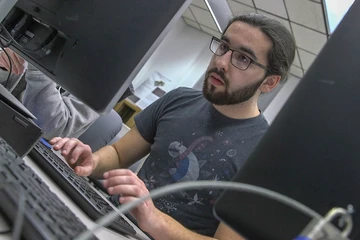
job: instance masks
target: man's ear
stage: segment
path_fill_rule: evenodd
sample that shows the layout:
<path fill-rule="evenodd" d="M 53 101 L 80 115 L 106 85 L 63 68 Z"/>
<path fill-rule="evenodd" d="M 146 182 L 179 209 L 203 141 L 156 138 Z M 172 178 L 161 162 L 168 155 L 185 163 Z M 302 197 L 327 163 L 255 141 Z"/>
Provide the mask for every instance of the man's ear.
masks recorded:
<path fill-rule="evenodd" d="M 264 93 L 272 91 L 279 83 L 281 79 L 281 76 L 279 75 L 270 75 L 265 79 L 260 87 L 261 92 L 265 92 Z"/>

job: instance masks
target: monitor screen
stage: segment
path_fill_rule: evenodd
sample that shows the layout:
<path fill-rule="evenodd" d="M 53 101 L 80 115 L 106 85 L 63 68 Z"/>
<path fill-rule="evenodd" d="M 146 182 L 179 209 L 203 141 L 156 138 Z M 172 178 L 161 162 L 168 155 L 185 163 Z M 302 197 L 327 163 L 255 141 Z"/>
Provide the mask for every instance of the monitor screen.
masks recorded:
<path fill-rule="evenodd" d="M 293 199 L 303 204 L 324 216 L 333 208 L 338 207 L 351 210 L 354 225 L 349 239 L 360 239 L 360 154 L 358 145 L 360 141 L 360 126 L 358 120 L 360 112 L 356 102 L 360 93 L 360 64 L 359 60 L 360 48 L 360 1 L 355 1 L 353 5 L 321 51 L 258 145 L 235 177 L 234 181 L 240 182 L 262 187 L 277 192 Z M 225 191 L 216 204 L 214 209 L 217 216 L 234 229 L 249 239 L 270 240 L 294 239 L 312 221 L 309 216 L 297 210 L 279 202 L 259 195 L 249 193 L 232 191 Z M 336 226 L 340 225 L 340 232 L 344 227 L 338 219 L 332 223 Z"/>
<path fill-rule="evenodd" d="M 6 40 L 13 39 L 11 48 L 25 59 L 51 78 L 57 83 L 99 113 L 109 112 L 120 98 L 136 75 L 166 34 L 190 3 L 190 0 L 153 0 L 149 1 L 141 0 L 124 0 L 120 1 L 106 0 L 19 0 L 6 16 L 2 23 L 7 31 L 0 31 L 1 37 Z"/>

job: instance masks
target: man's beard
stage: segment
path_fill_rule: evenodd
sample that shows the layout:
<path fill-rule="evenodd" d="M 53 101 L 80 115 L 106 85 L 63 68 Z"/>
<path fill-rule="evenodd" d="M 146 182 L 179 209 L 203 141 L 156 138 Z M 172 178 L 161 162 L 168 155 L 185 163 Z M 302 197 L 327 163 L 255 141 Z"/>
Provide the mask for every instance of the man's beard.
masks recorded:
<path fill-rule="evenodd" d="M 203 88 L 203 94 L 208 101 L 216 105 L 233 105 L 245 102 L 254 96 L 264 80 L 266 76 L 262 79 L 258 81 L 253 84 L 237 89 L 232 92 L 229 92 L 229 80 L 227 79 L 222 71 L 218 71 L 217 68 L 213 68 L 206 73 Z M 224 82 L 225 91 L 221 92 L 215 92 L 216 88 L 214 85 L 210 85 L 208 80 L 211 73 L 215 73 L 219 75 Z"/>

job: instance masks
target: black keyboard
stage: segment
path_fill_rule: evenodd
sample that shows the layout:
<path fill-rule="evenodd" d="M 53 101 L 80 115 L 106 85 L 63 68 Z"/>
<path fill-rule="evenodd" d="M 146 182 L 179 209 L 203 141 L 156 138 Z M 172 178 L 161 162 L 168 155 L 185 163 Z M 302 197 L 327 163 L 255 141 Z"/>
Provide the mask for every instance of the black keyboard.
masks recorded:
<path fill-rule="evenodd" d="M 0 138 L 0 212 L 14 229 L 19 224 L 22 239 L 73 239 L 88 228 L 71 212 L 71 211 L 49 188 L 30 167 L 28 167 L 25 163 L 4 140 Z M 16 218 L 19 209 L 21 209 L 21 204 L 23 204 L 22 222 Z M 97 239 L 94 235 L 93 239 Z"/>
<path fill-rule="evenodd" d="M 96 220 L 114 210 L 100 195 L 89 186 L 89 182 L 83 177 L 76 175 L 72 169 L 50 149 L 40 142 L 38 142 L 31 151 L 29 155 L 59 186 L 92 220 Z M 108 227 L 117 232 L 128 235 L 134 236 L 136 233 L 135 229 L 123 218 L 119 215 L 117 219 L 111 223 Z"/>

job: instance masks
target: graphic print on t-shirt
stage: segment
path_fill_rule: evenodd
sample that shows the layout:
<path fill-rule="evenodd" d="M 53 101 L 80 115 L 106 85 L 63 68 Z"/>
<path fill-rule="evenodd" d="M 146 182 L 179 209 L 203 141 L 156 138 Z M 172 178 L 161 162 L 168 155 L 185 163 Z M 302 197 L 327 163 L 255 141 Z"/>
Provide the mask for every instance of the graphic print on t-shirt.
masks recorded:
<path fill-rule="evenodd" d="M 177 141 L 170 143 L 169 148 L 168 146 L 168 151 L 170 155 L 174 160 L 176 164 L 176 168 L 170 168 L 169 173 L 173 182 L 178 182 L 193 181 L 198 179 L 200 171 L 199 163 L 197 158 L 193 152 L 193 150 L 203 148 L 206 146 L 205 141 L 213 142 L 213 138 L 205 136 L 197 139 L 191 143 L 189 147 L 185 147 L 182 143 Z"/>
<path fill-rule="evenodd" d="M 149 174 L 143 181 L 149 189 L 152 189 L 176 182 L 194 181 L 201 180 L 226 181 L 230 180 L 237 170 L 242 158 L 242 152 L 237 149 L 246 144 L 246 139 L 234 139 L 229 135 L 220 130 L 216 130 L 210 135 L 199 135 L 194 131 L 187 139 L 180 137 L 172 139 L 166 143 L 165 140 L 162 146 L 166 146 L 162 155 L 164 160 L 160 158 L 150 158 L 147 164 Z M 212 214 L 211 210 L 213 205 L 221 192 L 221 189 L 192 189 L 194 190 L 181 191 L 164 196 L 154 200 L 155 206 L 160 210 L 170 215 L 176 219 L 183 218 L 187 218 L 188 214 L 195 216 L 200 216 L 205 213 L 211 218 Z"/>

